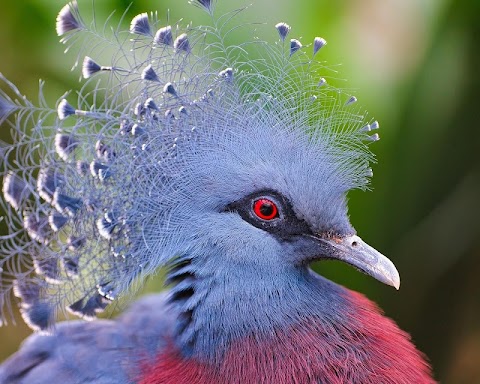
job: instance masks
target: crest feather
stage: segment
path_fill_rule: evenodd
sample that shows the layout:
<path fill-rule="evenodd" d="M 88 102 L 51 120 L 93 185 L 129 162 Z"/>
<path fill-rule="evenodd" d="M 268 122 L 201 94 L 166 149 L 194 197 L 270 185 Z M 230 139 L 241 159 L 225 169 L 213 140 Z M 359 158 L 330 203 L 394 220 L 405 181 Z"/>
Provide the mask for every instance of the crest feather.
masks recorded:
<path fill-rule="evenodd" d="M 128 28 L 103 28 L 106 37 L 86 27 L 75 0 L 61 9 L 57 19 L 57 32 L 64 44 L 80 46 L 78 57 L 85 57 L 81 71 L 85 81 L 76 99 L 63 95 L 54 109 L 44 102 L 41 83 L 38 106 L 23 97 L 16 87 L 1 76 L 6 92 L 0 92 L 0 120 L 11 126 L 13 144 L 2 148 L 1 170 L 4 196 L 0 203 L 6 213 L 3 219 L 9 231 L 0 237 L 0 321 L 6 321 L 11 314 L 11 292 L 19 298 L 25 321 L 35 329 L 45 329 L 53 324 L 57 309 L 62 308 L 85 319 L 91 319 L 147 275 L 166 265 L 189 245 L 180 234 L 184 225 L 175 214 L 188 192 L 189 179 L 181 179 L 184 164 L 203 148 L 212 148 L 212 140 L 222 141 L 226 132 L 242 135 L 241 126 L 268 124 L 277 128 L 301 131 L 323 147 L 336 162 L 345 189 L 366 187 L 371 171 L 368 165 L 372 158 L 366 143 L 377 140 L 377 134 L 368 135 L 378 124 L 368 124 L 353 104 L 356 99 L 327 84 L 328 69 L 314 59 L 326 42 L 320 38 L 315 39 L 309 54 L 297 38 L 285 43 L 286 36 L 295 33 L 287 23 L 279 23 L 271 28 L 272 42 L 258 40 L 249 35 L 248 25 L 244 26 L 247 41 L 235 46 L 224 46 L 225 38 L 240 27 L 235 24 L 237 11 L 215 18 L 229 21 L 206 26 L 169 26 L 145 13 L 135 16 Z M 214 1 L 193 1 L 200 8 L 214 15 Z M 112 58 L 104 57 L 108 52 L 115 52 Z M 108 66 L 98 65 L 92 56 Z"/>

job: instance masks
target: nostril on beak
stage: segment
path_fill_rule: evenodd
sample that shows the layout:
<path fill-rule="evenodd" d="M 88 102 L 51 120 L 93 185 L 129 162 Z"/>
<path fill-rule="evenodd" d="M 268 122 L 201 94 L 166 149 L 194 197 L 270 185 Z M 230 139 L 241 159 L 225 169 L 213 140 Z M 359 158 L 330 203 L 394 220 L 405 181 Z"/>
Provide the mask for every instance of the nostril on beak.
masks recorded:
<path fill-rule="evenodd" d="M 350 247 L 355 248 L 359 247 L 361 243 L 361 241 L 358 236 L 354 235 L 349 238 L 345 239 L 347 240 L 346 244 L 347 246 L 349 242 L 350 243 Z"/>

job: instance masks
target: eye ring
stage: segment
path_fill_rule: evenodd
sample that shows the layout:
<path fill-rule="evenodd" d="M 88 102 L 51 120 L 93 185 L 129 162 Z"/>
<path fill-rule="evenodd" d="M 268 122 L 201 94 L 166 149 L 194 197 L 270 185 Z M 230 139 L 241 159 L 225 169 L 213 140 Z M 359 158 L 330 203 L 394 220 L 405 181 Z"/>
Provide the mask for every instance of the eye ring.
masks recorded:
<path fill-rule="evenodd" d="M 258 198 L 253 203 L 253 211 L 256 216 L 261 219 L 266 221 L 270 221 L 278 217 L 278 208 L 275 202 L 267 198 Z"/>

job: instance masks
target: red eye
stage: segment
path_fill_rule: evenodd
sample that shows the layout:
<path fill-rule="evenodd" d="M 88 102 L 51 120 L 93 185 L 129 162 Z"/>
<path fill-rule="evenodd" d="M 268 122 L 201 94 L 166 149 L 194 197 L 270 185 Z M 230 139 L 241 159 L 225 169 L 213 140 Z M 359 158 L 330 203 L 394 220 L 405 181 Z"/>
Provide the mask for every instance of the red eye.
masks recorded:
<path fill-rule="evenodd" d="M 266 198 L 262 198 L 254 201 L 253 208 L 254 213 L 262 220 L 272 220 L 278 216 L 278 208 L 274 202 Z"/>

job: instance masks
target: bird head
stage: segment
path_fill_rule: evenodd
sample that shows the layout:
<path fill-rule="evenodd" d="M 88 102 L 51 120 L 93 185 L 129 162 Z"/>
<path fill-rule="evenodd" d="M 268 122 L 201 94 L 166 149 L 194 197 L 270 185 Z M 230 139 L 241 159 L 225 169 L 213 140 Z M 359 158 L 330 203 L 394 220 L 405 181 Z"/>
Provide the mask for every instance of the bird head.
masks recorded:
<path fill-rule="evenodd" d="M 161 24 L 154 15 L 141 14 L 133 18 L 129 30 L 102 37 L 87 29 L 75 0 L 62 9 L 57 18 L 57 31 L 65 44 L 81 43 L 82 75 L 87 80 L 76 98 L 69 94 L 60 98 L 55 109 L 46 106 L 41 96 L 39 108 L 23 97 L 15 86 L 2 77 L 9 90 L 0 95 L 0 120 L 16 113 L 16 120 L 6 120 L 12 127 L 14 144 L 4 148 L 2 167 L 5 217 L 9 233 L 2 237 L 0 274 L 0 315 L 4 320 L 9 311 L 8 296 L 12 291 L 20 300 L 24 318 L 35 330 L 51 327 L 57 307 L 65 306 L 69 312 L 90 319 L 144 278 L 162 267 L 170 268 L 169 281 L 178 285 L 174 294 L 194 285 L 193 278 L 250 283 L 260 276 L 281 280 L 293 270 L 305 274 L 312 260 L 339 259 L 387 284 L 399 288 L 399 276 L 391 261 L 358 238 L 348 219 L 346 195 L 350 189 L 365 188 L 371 175 L 369 143 L 378 140 L 378 135 L 370 133 L 379 123 L 367 121 L 355 106 L 356 98 L 330 85 L 320 75 L 329 70 L 315 60 L 326 41 L 317 37 L 306 50 L 297 39 L 286 40 L 291 28 L 284 22 L 271 29 L 278 38 L 273 44 L 255 39 L 231 48 L 224 45 L 224 37 L 236 29 L 233 13 L 222 26 L 176 28 Z M 194 3 L 213 16 L 214 2 L 200 1 Z M 92 37 L 100 41 L 90 51 Z M 114 51 L 109 61 L 101 55 Z"/>
<path fill-rule="evenodd" d="M 256 268 L 263 266 L 271 272 L 288 265 L 303 268 L 313 261 L 325 259 L 336 259 L 341 260 L 372 276 L 380 281 L 398 288 L 399 282 L 398 272 L 388 259 L 362 241 L 349 222 L 346 197 L 353 175 L 346 173 L 343 155 L 334 152 L 325 144 L 321 135 L 316 137 L 302 130 L 304 126 L 296 127 L 283 127 L 281 122 L 274 123 L 263 115 L 249 118 L 233 114 L 227 118 L 232 125 L 206 145 L 207 151 L 194 154 L 185 161 L 187 168 L 180 180 L 187 183 L 184 201 L 177 214 L 183 222 L 188 223 L 184 237 L 195 236 L 190 243 L 195 247 L 206 242 L 216 250 L 204 256 L 218 265 L 224 263 L 234 269 L 249 264 Z"/>

